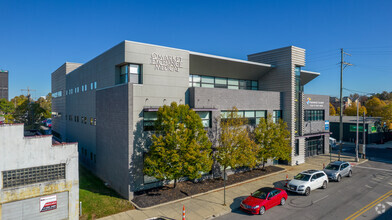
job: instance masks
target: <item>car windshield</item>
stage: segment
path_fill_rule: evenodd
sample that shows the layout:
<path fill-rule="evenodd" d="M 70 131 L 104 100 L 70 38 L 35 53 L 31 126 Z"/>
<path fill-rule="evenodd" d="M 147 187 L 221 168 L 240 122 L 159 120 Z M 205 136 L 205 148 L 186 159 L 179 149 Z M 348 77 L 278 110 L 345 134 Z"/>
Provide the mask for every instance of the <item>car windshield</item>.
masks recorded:
<path fill-rule="evenodd" d="M 255 191 L 252 195 L 252 197 L 253 197 L 261 199 L 266 199 L 268 193 L 261 191 L 257 190 L 259 191 Z"/>
<path fill-rule="evenodd" d="M 294 178 L 294 179 L 299 180 L 305 181 L 309 181 L 310 177 L 310 175 L 299 173 L 301 174 L 296 175 Z"/>
<path fill-rule="evenodd" d="M 333 170 L 339 170 L 339 165 L 331 164 L 330 164 L 324 169 Z"/>

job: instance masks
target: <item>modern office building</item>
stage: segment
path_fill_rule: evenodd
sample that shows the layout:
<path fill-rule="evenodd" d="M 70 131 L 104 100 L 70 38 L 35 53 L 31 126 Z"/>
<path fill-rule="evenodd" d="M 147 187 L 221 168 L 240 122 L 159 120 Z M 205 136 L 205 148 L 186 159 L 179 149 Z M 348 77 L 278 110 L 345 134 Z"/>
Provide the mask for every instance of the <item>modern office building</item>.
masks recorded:
<path fill-rule="evenodd" d="M 8 100 L 9 98 L 9 82 L 9 78 L 8 80 L 9 73 L 8 71 L 0 70 L 0 99 L 2 99 L 4 98 Z"/>
<path fill-rule="evenodd" d="M 0 127 L 0 219 L 4 220 L 25 219 L 46 219 L 50 220 L 59 219 L 79 219 L 79 189 L 78 158 L 77 143 L 70 143 L 52 144 L 52 135 L 28 136 L 24 136 L 24 124 L 2 124 Z"/>
<path fill-rule="evenodd" d="M 256 124 L 259 118 L 272 114 L 275 121 L 281 117 L 287 124 L 292 136 L 292 154 L 291 165 L 304 163 L 305 157 L 328 152 L 329 129 L 328 124 L 329 107 L 328 96 L 308 95 L 303 93 L 304 86 L 320 74 L 303 70 L 305 63 L 305 50 L 294 46 L 249 55 L 247 60 L 234 59 L 179 49 L 128 41 L 124 41 L 85 64 L 66 63 L 52 73 L 53 113 L 53 133 L 63 141 L 75 141 L 79 143 L 80 161 L 118 192 L 126 198 L 132 199 L 134 192 L 162 184 L 143 174 L 143 156 L 148 147 L 147 138 L 159 106 L 168 105 L 172 102 L 187 104 L 201 116 L 206 129 L 213 129 L 225 112 L 236 106 L 251 124 Z"/>

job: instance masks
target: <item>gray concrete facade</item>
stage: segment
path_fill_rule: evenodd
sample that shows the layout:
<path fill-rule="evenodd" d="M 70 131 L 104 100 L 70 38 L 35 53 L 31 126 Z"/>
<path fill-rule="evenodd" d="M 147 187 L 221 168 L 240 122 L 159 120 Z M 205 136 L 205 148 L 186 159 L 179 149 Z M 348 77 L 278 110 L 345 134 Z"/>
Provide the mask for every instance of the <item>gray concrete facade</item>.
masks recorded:
<path fill-rule="evenodd" d="M 276 111 L 281 111 L 292 135 L 292 146 L 294 150 L 295 139 L 301 139 L 300 155 L 292 155 L 292 164 L 296 162 L 301 163 L 305 161 L 305 138 L 300 138 L 303 134 L 303 129 L 296 134 L 294 123 L 296 119 L 303 125 L 303 114 L 297 115 L 295 110 L 297 101 L 303 105 L 303 98 L 295 101 L 295 67 L 305 65 L 305 50 L 297 47 L 289 47 L 261 53 L 249 55 L 249 61 L 216 56 L 184 50 L 128 41 L 124 41 L 88 62 L 69 72 L 59 69 L 52 74 L 52 91 L 63 89 L 64 97 L 57 97 L 53 103 L 53 109 L 62 109 L 64 121 L 53 120 L 53 131 L 63 134 L 63 140 L 79 142 L 80 162 L 109 184 L 125 198 L 132 199 L 133 192 L 157 186 L 162 183 L 146 182 L 143 173 L 143 154 L 148 151 L 148 132 L 144 131 L 143 120 L 145 111 L 175 102 L 188 105 L 192 108 L 211 112 L 211 118 L 220 117 L 220 111 L 229 110 L 234 106 L 241 110 L 253 110 L 266 111 L 268 115 Z M 191 75 L 230 79 L 258 81 L 257 90 L 193 87 L 189 81 Z M 124 65 L 137 65 L 140 69 L 138 77 L 129 74 L 127 83 L 119 83 L 123 80 L 121 72 Z M 318 73 L 300 72 L 305 84 L 316 77 Z"/>
<path fill-rule="evenodd" d="M 24 128 L 23 124 L 4 124 L 0 126 L 0 215 L 0 219 L 13 219 L 19 216 L 17 219 L 30 219 L 34 217 L 38 219 L 64 219 L 64 215 L 69 219 L 79 219 L 79 185 L 78 156 L 77 143 L 65 143 L 52 145 L 52 135 L 34 136 L 24 137 Z M 31 169 L 44 166 L 58 165 L 59 164 L 65 164 L 65 171 L 64 178 L 54 178 L 50 180 L 46 180 L 38 181 L 40 177 L 39 173 L 48 168 L 31 173 Z M 9 178 L 4 178 L 5 173 L 23 169 L 30 169 L 29 173 L 25 173 L 11 181 L 17 181 L 25 177 L 27 182 L 33 179 L 37 179 L 34 182 L 8 186 L 4 181 Z M 40 212 L 40 198 L 57 195 L 57 208 L 46 212 Z M 26 212 L 30 211 L 31 216 L 21 216 L 22 209 Z M 43 177 L 45 178 L 59 174 L 52 170 L 50 176 Z M 22 207 L 24 201 L 27 205 Z M 65 194 L 65 198 L 61 199 Z"/>

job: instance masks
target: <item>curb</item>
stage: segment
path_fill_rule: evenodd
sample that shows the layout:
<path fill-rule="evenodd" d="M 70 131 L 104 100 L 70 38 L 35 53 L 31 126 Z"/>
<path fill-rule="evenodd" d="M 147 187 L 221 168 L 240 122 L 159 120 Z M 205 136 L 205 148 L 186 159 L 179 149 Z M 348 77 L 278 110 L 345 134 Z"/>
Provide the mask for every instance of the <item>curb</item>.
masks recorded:
<path fill-rule="evenodd" d="M 134 202 L 130 201 L 131 204 L 135 206 L 138 210 L 144 211 L 163 206 L 183 201 L 189 199 L 201 196 L 207 194 L 223 190 L 224 188 L 225 187 L 222 187 L 215 189 L 205 192 L 189 196 L 176 200 L 171 201 L 164 203 L 159 204 L 157 205 L 144 208 L 142 208 L 135 204 Z M 272 173 L 265 175 L 257 177 L 240 182 L 227 186 L 226 185 L 226 189 L 234 187 L 240 185 L 255 181 L 261 179 L 274 175 L 288 171 L 284 168 L 283 169 L 283 170 Z M 212 215 L 211 218 L 213 217 Z"/>
<path fill-rule="evenodd" d="M 229 211 L 225 211 L 217 214 L 214 214 L 205 218 L 205 220 L 210 220 L 224 215 L 228 214 L 232 212 L 232 210 L 227 210 Z"/>

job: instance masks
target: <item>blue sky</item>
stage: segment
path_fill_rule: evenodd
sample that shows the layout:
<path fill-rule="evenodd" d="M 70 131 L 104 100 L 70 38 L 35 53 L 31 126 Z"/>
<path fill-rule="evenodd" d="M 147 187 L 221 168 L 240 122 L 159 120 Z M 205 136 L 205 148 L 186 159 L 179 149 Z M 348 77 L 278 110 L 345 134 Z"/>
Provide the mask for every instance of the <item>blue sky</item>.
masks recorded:
<path fill-rule="evenodd" d="M 234 58 L 245 59 L 247 54 L 293 45 L 307 49 L 307 63 L 304 69 L 322 72 L 320 76 L 305 86 L 305 93 L 322 94 L 335 96 L 339 95 L 339 75 L 340 47 L 344 49 L 353 56 L 346 59 L 355 65 L 345 69 L 344 88 L 366 92 L 374 92 L 391 91 L 392 73 L 392 1 L 337 0 L 313 1 L 292 0 L 236 1 L 129 1 L 71 1 L 36 1 L 0 0 L 0 69 L 10 70 L 10 98 L 22 94 L 21 89 L 31 88 L 37 91 L 32 93 L 35 98 L 50 93 L 51 73 L 66 61 L 84 63 L 124 40 L 129 40 L 155 44 Z M 351 92 L 345 91 L 345 96 Z"/>

